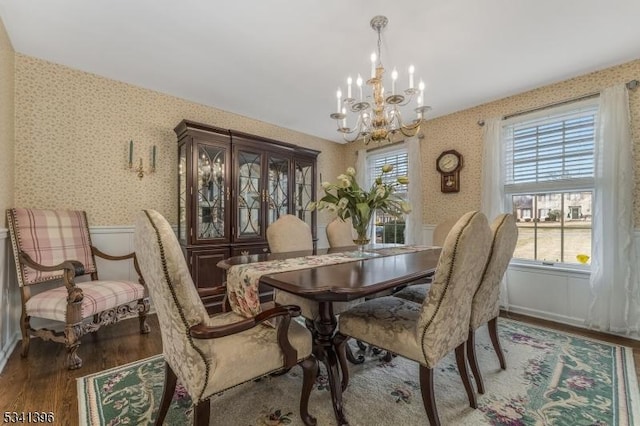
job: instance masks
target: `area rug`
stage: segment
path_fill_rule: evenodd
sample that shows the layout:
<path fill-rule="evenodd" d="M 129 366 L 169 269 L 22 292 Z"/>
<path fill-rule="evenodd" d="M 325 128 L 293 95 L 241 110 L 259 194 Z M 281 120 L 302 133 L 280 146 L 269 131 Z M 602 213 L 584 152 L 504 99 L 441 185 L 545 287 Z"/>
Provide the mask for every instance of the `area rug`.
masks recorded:
<path fill-rule="evenodd" d="M 442 425 L 632 425 L 640 419 L 638 387 L 631 349 L 500 318 L 499 332 L 507 363 L 507 371 L 501 371 L 485 327 L 477 330 L 477 351 L 487 393 L 478 396 L 478 410 L 470 408 L 453 356 L 446 357 L 437 368 L 435 375 L 436 400 Z M 350 366 L 351 382 L 343 397 L 346 416 L 352 426 L 400 425 L 404 426 L 428 424 L 421 397 L 417 363 L 398 357 L 386 363 L 382 356 L 367 348 L 365 364 Z M 141 425 L 154 424 L 162 392 L 164 373 L 163 358 L 159 355 L 78 379 L 79 419 L 81 425 Z M 287 374 L 244 384 L 214 397 L 211 402 L 211 424 L 253 426 L 302 425 L 298 410 L 302 370 L 296 367 Z M 310 412 L 317 417 L 319 426 L 335 424 L 325 372 L 316 381 L 310 402 Z M 165 423 L 172 426 L 190 424 L 192 407 L 190 398 L 179 384 Z"/>

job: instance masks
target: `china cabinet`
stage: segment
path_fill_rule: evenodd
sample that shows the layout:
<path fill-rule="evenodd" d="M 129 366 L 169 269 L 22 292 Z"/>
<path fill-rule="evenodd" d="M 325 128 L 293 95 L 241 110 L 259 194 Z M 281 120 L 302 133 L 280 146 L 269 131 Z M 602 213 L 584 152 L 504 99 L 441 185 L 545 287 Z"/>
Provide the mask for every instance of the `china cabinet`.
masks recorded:
<path fill-rule="evenodd" d="M 215 265 L 221 260 L 234 256 L 267 252 L 266 228 L 283 214 L 294 214 L 309 224 L 316 242 L 316 213 L 307 208 L 314 198 L 316 183 L 316 165 L 317 151 L 241 132 L 184 120 L 175 129 L 178 139 L 178 237 L 194 281 L 209 312 L 220 312 L 223 295 L 212 290 L 224 288 L 225 272 Z M 261 300 L 268 300 L 272 293 L 266 289 L 261 289 Z"/>

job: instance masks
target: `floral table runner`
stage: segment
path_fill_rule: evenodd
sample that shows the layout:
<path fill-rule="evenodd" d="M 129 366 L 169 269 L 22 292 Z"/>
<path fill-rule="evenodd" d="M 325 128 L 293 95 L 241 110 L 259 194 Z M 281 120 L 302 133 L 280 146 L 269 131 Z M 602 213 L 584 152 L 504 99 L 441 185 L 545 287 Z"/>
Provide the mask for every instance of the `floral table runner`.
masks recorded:
<path fill-rule="evenodd" d="M 321 266 L 356 261 L 373 257 L 397 255 L 430 249 L 432 246 L 416 246 L 402 246 L 369 250 L 362 253 L 355 251 L 293 258 L 235 265 L 230 267 L 227 271 L 227 294 L 231 308 L 235 313 L 247 317 L 252 317 L 261 312 L 258 288 L 260 277 L 263 275 L 296 270 L 306 269 Z"/>

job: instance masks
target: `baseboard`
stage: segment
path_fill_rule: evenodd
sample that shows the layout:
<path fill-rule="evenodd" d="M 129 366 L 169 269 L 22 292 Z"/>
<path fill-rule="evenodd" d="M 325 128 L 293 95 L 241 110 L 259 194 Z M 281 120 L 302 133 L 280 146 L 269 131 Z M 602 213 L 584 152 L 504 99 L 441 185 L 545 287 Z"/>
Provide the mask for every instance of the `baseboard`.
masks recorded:
<path fill-rule="evenodd" d="M 519 306 L 509 305 L 508 309 L 501 305 L 501 310 L 507 312 L 511 312 L 537 318 L 578 327 L 587 329 L 583 319 L 562 315 L 552 313 Z"/>
<path fill-rule="evenodd" d="M 5 346 L 5 347 L 0 350 L 0 372 L 2 372 L 11 355 L 15 349 L 16 345 L 17 345 L 21 338 L 20 333 L 14 333 L 9 340 Z"/>

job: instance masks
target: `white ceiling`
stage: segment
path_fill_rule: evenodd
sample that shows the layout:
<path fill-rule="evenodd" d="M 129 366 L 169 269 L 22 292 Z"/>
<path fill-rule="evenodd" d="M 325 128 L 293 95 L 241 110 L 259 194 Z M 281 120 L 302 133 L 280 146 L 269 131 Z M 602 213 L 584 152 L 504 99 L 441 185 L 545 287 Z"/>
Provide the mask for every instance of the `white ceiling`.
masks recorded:
<path fill-rule="evenodd" d="M 335 92 L 340 85 L 345 92 L 346 76 L 370 73 L 370 53 L 375 50 L 377 36 L 368 24 L 373 15 L 386 15 L 390 21 L 382 37 L 382 58 L 389 78 L 393 66 L 400 72 L 399 88 L 409 83 L 405 70 L 413 63 L 416 68 L 416 78 L 426 81 L 425 102 L 434 108 L 425 118 L 432 118 L 603 68 L 640 58 L 640 0 L 325 0 L 308 1 L 300 0 L 0 0 L 0 13 L 15 51 L 81 70 L 169 94 L 338 142 L 342 140 L 329 116 L 336 108 Z"/>

